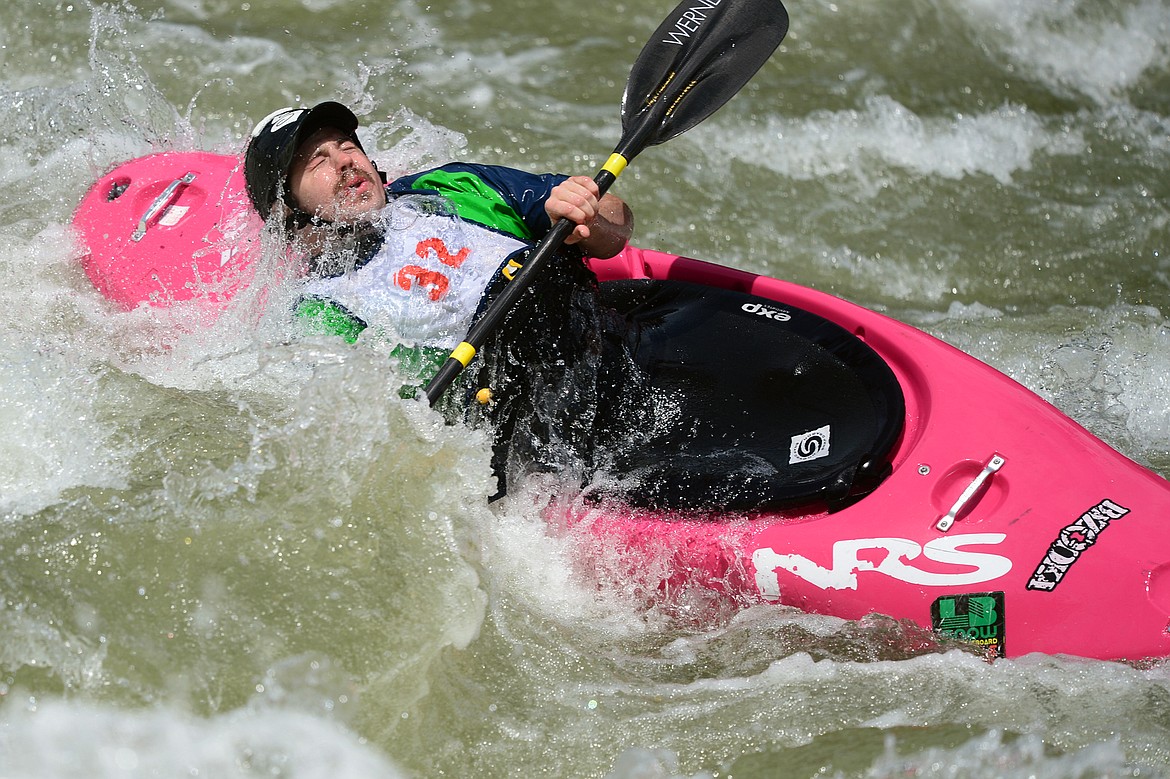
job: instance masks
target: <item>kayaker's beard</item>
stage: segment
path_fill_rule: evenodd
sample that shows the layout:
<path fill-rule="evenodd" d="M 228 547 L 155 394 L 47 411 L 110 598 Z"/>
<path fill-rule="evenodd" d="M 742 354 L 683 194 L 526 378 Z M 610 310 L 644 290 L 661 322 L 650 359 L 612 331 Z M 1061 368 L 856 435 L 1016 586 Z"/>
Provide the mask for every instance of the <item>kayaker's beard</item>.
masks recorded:
<path fill-rule="evenodd" d="M 370 214 L 378 211 L 385 203 L 384 197 L 379 199 L 378 193 L 382 191 L 382 182 L 365 171 L 355 168 L 349 168 L 339 179 L 334 191 L 335 214 L 330 215 L 329 222 L 340 223 L 360 222 L 369 218 Z M 367 186 L 366 192 L 358 199 L 356 212 L 353 204 L 349 202 L 352 196 L 349 191 L 355 184 L 365 182 Z"/>
<path fill-rule="evenodd" d="M 307 259 L 309 273 L 326 277 L 340 275 L 367 262 L 383 241 L 385 230 L 382 220 L 377 217 L 379 212 L 375 211 L 356 221 L 336 223 L 314 218 L 302 218 L 289 232 L 294 253 Z"/>

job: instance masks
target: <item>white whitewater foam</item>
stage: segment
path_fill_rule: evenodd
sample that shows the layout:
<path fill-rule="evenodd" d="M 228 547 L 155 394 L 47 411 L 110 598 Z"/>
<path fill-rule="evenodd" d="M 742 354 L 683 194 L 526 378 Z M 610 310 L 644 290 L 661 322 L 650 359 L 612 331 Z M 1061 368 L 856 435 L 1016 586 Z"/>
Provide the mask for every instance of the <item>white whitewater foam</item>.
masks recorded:
<path fill-rule="evenodd" d="M 0 730 L 0 775 L 51 779 L 90 779 L 177 776 L 229 778 L 265 775 L 301 779 L 344 777 L 348 779 L 393 779 L 404 775 L 396 766 L 349 731 L 330 720 L 278 709 L 243 710 L 203 720 L 163 708 L 133 712 L 88 704 L 32 701 L 22 709 L 10 703 L 4 712 L 5 727 Z"/>
<path fill-rule="evenodd" d="M 1170 15 L 1163 0 L 1144 0 L 1130 4 L 1104 4 L 1096 0 L 1052 0 L 1022 3 L 1017 0 L 954 0 L 954 7 L 978 33 L 979 39 L 993 50 L 998 50 L 1015 65 L 1018 73 L 1038 79 L 1058 93 L 1083 95 L 1099 103 L 1111 102 L 1121 97 L 1151 72 L 1164 71 L 1170 64 Z"/>
<path fill-rule="evenodd" d="M 914 175 L 959 179 L 975 175 L 987 175 L 1007 185 L 1017 172 L 1029 170 L 1038 154 L 1079 154 L 1085 145 L 1079 131 L 1049 130 L 1042 119 L 1023 106 L 1006 104 L 984 114 L 943 117 L 922 117 L 889 96 L 868 97 L 862 110 L 819 111 L 802 118 L 769 118 L 762 128 L 746 128 L 727 144 L 739 159 L 763 166 L 799 181 L 831 176 L 857 178 L 868 197 L 877 194 L 896 168 Z"/>

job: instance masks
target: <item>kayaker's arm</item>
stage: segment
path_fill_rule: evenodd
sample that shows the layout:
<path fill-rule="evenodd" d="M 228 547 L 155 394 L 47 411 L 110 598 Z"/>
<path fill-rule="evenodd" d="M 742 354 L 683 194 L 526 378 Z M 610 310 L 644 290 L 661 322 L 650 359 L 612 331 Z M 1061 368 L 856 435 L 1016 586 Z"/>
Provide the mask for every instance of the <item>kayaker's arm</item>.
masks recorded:
<path fill-rule="evenodd" d="M 583 176 L 573 176 L 552 189 L 544 208 L 553 224 L 564 217 L 578 224 L 573 233 L 565 240 L 565 244 L 575 244 L 587 255 L 603 259 L 614 256 L 626 245 L 633 231 L 633 214 L 627 204 L 617 196 L 607 193 L 598 201 L 598 185 L 590 178 Z"/>

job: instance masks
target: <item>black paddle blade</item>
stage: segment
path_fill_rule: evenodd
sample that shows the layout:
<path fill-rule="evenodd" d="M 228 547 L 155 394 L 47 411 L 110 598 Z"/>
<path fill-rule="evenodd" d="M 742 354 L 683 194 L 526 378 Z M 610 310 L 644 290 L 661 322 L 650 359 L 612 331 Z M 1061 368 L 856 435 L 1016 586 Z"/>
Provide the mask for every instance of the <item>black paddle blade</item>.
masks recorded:
<path fill-rule="evenodd" d="M 618 151 L 629 160 L 646 146 L 660 144 L 692 128 L 722 106 L 746 84 L 781 43 L 788 30 L 788 15 L 780 0 L 684 0 L 656 30 L 633 65 L 622 103 L 623 136 Z"/>

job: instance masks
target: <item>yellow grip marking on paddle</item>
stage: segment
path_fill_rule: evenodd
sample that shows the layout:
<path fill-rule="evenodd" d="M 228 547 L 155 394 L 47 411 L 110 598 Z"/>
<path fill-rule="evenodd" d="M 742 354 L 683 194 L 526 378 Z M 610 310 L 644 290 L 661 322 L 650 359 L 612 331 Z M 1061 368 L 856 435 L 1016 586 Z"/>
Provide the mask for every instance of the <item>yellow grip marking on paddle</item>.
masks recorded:
<path fill-rule="evenodd" d="M 466 342 L 462 342 L 451 352 L 451 358 L 456 359 L 466 368 L 470 362 L 474 357 L 476 353 L 476 349 L 470 344 Z"/>
<path fill-rule="evenodd" d="M 506 265 L 501 271 L 502 275 L 510 281 L 514 279 L 516 273 L 523 268 L 523 265 L 514 259 L 510 259 Z"/>
<path fill-rule="evenodd" d="M 602 169 L 609 172 L 616 178 L 621 175 L 622 172 L 628 164 L 628 160 L 623 156 L 615 152 L 609 158 Z"/>

